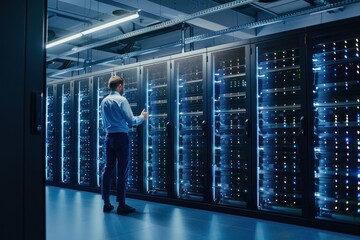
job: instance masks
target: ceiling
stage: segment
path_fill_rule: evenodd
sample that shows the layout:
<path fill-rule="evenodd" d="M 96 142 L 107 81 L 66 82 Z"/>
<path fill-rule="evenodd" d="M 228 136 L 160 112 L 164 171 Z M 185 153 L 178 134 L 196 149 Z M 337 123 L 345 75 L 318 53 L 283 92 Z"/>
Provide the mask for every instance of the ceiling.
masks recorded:
<path fill-rule="evenodd" d="M 48 30 L 47 38 L 49 42 L 68 36 L 137 11 L 140 17 L 131 21 L 117 25 L 47 49 L 47 73 L 48 81 L 52 81 L 82 74 L 111 68 L 121 65 L 203 48 L 293 29 L 328 22 L 360 15 L 360 0 L 240 0 L 234 1 L 224 0 L 100 0 L 48 0 Z"/>

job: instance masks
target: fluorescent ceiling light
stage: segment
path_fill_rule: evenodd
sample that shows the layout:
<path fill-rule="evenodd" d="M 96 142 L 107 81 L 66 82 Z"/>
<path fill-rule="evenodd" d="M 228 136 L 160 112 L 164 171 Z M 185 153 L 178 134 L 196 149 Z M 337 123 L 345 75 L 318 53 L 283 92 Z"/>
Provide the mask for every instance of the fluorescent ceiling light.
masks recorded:
<path fill-rule="evenodd" d="M 79 33 L 72 35 L 58 40 L 50 43 L 46 45 L 46 48 L 49 48 L 63 43 L 79 38 L 83 36 L 83 34 Z"/>
<path fill-rule="evenodd" d="M 66 42 L 79 38 L 83 36 L 112 26 L 128 21 L 138 18 L 139 16 L 138 12 L 135 13 L 110 22 L 105 23 L 89 29 L 73 35 L 54 41 L 46 45 L 46 48 L 49 48 Z"/>
<path fill-rule="evenodd" d="M 126 17 L 121 18 L 117 20 L 106 23 L 90 29 L 86 30 L 82 32 L 81 33 L 81 34 L 86 35 L 100 30 L 119 24 L 128 21 L 132 20 L 139 17 L 139 14 L 137 13 L 130 15 Z"/>

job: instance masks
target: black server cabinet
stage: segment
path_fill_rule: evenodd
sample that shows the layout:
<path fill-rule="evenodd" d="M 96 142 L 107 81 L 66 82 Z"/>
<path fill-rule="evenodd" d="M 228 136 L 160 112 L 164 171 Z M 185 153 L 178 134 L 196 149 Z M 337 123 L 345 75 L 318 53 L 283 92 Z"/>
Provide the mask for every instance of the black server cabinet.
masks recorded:
<path fill-rule="evenodd" d="M 74 93 L 75 121 L 76 136 L 75 141 L 75 156 L 76 164 L 77 184 L 79 185 L 90 186 L 92 182 L 91 183 L 92 173 L 92 160 L 91 149 L 92 145 L 91 132 L 91 93 L 92 85 L 89 78 L 83 78 L 85 79 L 74 80 Z"/>
<path fill-rule="evenodd" d="M 257 154 L 258 174 L 257 172 L 258 190 L 258 209 L 296 215 L 301 215 L 303 207 L 303 186 L 302 155 L 306 150 L 302 144 L 305 132 L 304 126 L 305 84 L 301 64 L 305 57 L 302 53 L 304 52 L 298 38 L 290 39 L 289 38 L 256 45 L 257 91 L 257 122 L 258 126 L 257 133 Z"/>
<path fill-rule="evenodd" d="M 209 140 L 207 129 L 207 109 L 208 105 L 206 99 L 206 54 L 200 54 L 173 60 L 174 81 L 176 88 L 176 104 L 174 117 L 176 118 L 175 123 L 175 180 L 174 178 L 176 188 L 175 193 L 178 198 L 197 201 L 207 201 L 210 194 L 211 189 L 209 182 L 209 165 L 211 168 L 211 163 L 207 154 L 207 144 L 206 140 Z"/>
<path fill-rule="evenodd" d="M 102 100 L 109 94 L 108 81 L 112 75 L 110 71 L 109 73 L 103 73 L 92 77 L 93 81 L 94 94 L 93 95 L 94 107 L 92 108 L 95 113 L 95 128 L 96 130 L 94 143 L 95 153 L 95 161 L 96 177 L 95 184 L 98 188 L 101 187 L 101 179 L 104 169 L 106 160 L 105 157 L 105 147 L 104 143 L 106 134 L 102 124 L 101 112 L 100 105 Z"/>
<path fill-rule="evenodd" d="M 212 92 L 212 139 L 213 146 L 212 153 L 213 160 L 212 177 L 212 199 L 215 203 L 240 207 L 247 207 L 249 203 L 251 194 L 251 168 L 250 170 L 251 159 L 249 135 L 250 135 L 250 113 L 248 110 L 250 105 L 249 88 L 249 57 L 248 46 L 232 48 L 210 53 L 211 65 L 210 71 L 212 82 L 209 88 Z"/>
<path fill-rule="evenodd" d="M 58 111 L 57 112 L 57 134 L 56 132 L 57 147 L 56 149 L 58 158 L 60 161 L 60 183 L 67 184 L 75 185 L 77 177 L 74 153 L 74 139 L 73 128 L 74 124 L 73 117 L 74 109 L 73 105 L 74 101 L 73 86 L 73 82 L 61 83 L 57 84 L 57 95 L 56 102 Z"/>
<path fill-rule="evenodd" d="M 145 192 L 149 194 L 164 196 L 170 196 L 172 192 L 172 188 L 173 182 L 172 178 L 174 169 L 172 151 L 171 127 L 174 127 L 171 123 L 171 111 L 170 72 L 170 61 L 142 66 L 142 75 L 143 83 L 146 87 L 145 91 L 146 95 L 146 103 L 149 116 L 148 121 L 146 121 L 145 144 L 145 177 L 144 181 L 145 185 Z"/>
<path fill-rule="evenodd" d="M 130 127 L 129 131 L 130 149 L 130 153 L 129 157 L 130 162 L 127 191 L 135 193 L 142 192 L 143 186 L 143 150 L 141 138 L 142 138 L 141 131 L 143 125 L 138 126 Z M 144 100 L 140 98 L 145 96 L 145 94 L 141 94 L 141 89 L 139 67 L 132 67 L 134 68 L 125 69 L 115 72 L 115 75 L 122 76 L 125 80 L 125 86 L 124 95 L 127 99 L 130 105 L 134 115 L 139 115 L 145 107 L 142 103 Z"/>
<path fill-rule="evenodd" d="M 314 99 L 313 103 L 314 119 L 314 134 L 315 144 L 314 148 L 315 170 L 315 194 L 316 218 L 334 221 L 360 224 L 360 94 L 360 40 L 360 34 L 353 34 L 339 33 L 337 34 L 326 34 L 315 39 L 312 46 L 313 76 L 313 85 Z"/>
<path fill-rule="evenodd" d="M 56 175 L 58 172 L 56 162 L 57 157 L 56 156 L 55 145 L 56 147 L 55 130 L 55 122 L 56 118 L 55 116 L 56 112 L 55 103 L 56 89 L 55 85 L 52 84 L 47 86 L 46 91 L 46 114 L 45 119 L 46 135 L 45 158 L 46 156 L 45 167 L 45 180 L 48 182 L 54 182 L 56 179 Z"/>

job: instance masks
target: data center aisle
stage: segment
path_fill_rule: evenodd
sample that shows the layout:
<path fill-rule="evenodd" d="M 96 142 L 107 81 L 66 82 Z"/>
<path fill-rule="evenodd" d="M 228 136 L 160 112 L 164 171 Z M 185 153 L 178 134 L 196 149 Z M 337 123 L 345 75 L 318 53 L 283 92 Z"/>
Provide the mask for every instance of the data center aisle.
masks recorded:
<path fill-rule="evenodd" d="M 237 239 L 246 240 L 250 239 L 257 240 L 281 240 L 285 239 L 298 240 L 351 240 L 360 239 L 360 237 L 304 227 L 227 214 L 169 205 L 134 199 L 127 199 L 127 203 L 136 208 L 136 212 L 127 216 L 118 215 L 114 212 L 105 214 L 102 211 L 102 202 L 100 194 L 55 187 L 46 186 L 46 240 L 113 240 L 118 239 L 135 240 L 146 240 L 169 239 L 174 240 Z M 115 203 L 115 196 L 110 199 Z"/>

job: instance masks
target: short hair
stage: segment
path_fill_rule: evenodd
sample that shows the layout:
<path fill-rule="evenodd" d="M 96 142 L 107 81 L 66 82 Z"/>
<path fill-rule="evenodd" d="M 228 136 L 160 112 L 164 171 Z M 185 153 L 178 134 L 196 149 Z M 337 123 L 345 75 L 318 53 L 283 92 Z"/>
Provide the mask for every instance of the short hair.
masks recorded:
<path fill-rule="evenodd" d="M 124 81 L 124 79 L 122 77 L 118 76 L 114 76 L 110 77 L 110 78 L 108 82 L 108 86 L 111 90 L 115 90 L 119 85 L 123 85 Z"/>

